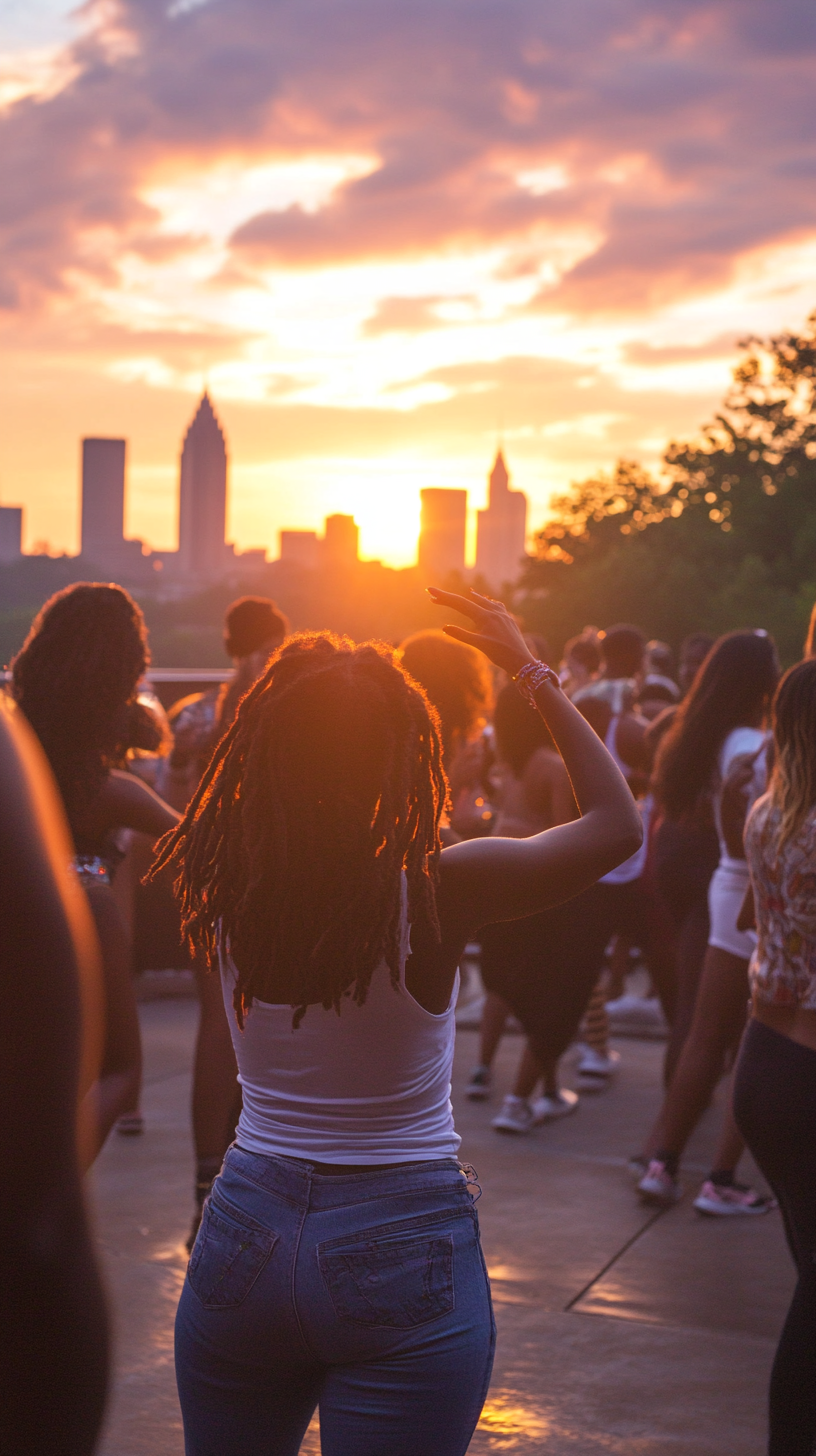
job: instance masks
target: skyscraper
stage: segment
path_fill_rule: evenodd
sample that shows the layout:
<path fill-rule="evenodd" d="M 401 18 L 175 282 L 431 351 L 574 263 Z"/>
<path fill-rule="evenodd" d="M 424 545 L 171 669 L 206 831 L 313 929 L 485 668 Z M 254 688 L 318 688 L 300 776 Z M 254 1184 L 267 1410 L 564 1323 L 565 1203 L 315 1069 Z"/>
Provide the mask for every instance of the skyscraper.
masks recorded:
<path fill-rule="evenodd" d="M 227 565 L 226 531 L 227 457 L 226 441 L 206 389 L 183 441 L 180 465 L 179 541 L 178 566 L 184 575 L 212 578 L 220 576 Z"/>
<path fill-rule="evenodd" d="M 428 488 L 421 490 L 421 522 L 419 544 L 418 563 L 431 584 L 442 581 L 451 571 L 463 572 L 465 568 L 465 543 L 467 508 L 467 491 L 456 489 Z"/>
<path fill-rule="evenodd" d="M 359 529 L 352 515 L 335 514 L 325 518 L 324 551 L 324 558 L 327 564 L 338 566 L 352 566 L 358 559 Z"/>
<path fill-rule="evenodd" d="M 81 554 L 93 564 L 105 568 L 122 553 L 124 540 L 124 516 L 126 440 L 116 438 L 84 438 L 82 444 Z"/>
<path fill-rule="evenodd" d="M 0 564 L 12 564 L 20 559 L 22 554 L 22 507 L 0 506 Z"/>
<path fill-rule="evenodd" d="M 501 448 L 499 448 L 489 478 L 488 503 L 486 510 L 478 511 L 476 569 L 496 591 L 506 582 L 513 581 L 518 575 L 526 543 L 527 498 L 523 492 L 510 490 L 508 473 Z"/>

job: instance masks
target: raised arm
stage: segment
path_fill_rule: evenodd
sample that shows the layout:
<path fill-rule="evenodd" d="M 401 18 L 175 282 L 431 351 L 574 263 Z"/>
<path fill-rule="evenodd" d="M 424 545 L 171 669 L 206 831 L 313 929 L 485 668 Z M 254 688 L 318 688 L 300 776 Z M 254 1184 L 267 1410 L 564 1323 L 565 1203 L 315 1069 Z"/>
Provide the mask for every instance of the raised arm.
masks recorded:
<path fill-rule="evenodd" d="M 535 692 L 535 702 L 564 761 L 581 818 L 526 839 L 487 838 L 467 841 L 442 851 L 439 908 L 444 933 L 531 915 L 572 897 L 636 852 L 642 841 L 642 824 L 629 788 L 596 733 L 558 688 L 546 680 Z M 513 677 L 527 664 L 535 662 L 517 625 L 503 604 L 472 593 L 467 597 L 430 588 L 432 599 L 471 618 L 474 630 L 446 625 L 447 634 L 480 650 Z"/>

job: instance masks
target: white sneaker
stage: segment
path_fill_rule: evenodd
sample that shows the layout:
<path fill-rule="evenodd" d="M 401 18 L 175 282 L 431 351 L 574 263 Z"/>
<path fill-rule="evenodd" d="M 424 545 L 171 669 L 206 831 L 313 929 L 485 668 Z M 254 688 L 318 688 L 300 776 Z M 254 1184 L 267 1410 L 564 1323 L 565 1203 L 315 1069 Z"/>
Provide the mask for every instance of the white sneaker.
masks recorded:
<path fill-rule="evenodd" d="M 703 1184 L 693 1206 L 703 1215 L 725 1217 L 762 1215 L 776 1208 L 776 1200 L 771 1197 L 763 1197 L 750 1187 L 736 1182 L 730 1185 L 716 1185 L 707 1179 Z"/>
<path fill-rule="evenodd" d="M 645 1174 L 637 1185 L 643 1201 L 657 1206 L 668 1207 L 672 1206 L 682 1198 L 682 1191 L 678 1179 L 670 1174 L 662 1161 L 652 1159 Z"/>
<path fill-rule="evenodd" d="M 531 1106 L 533 1121 L 536 1125 L 564 1117 L 575 1111 L 579 1103 L 579 1098 L 576 1093 L 568 1089 L 560 1089 L 554 1097 L 543 1096 L 533 1100 Z"/>
<path fill-rule="evenodd" d="M 534 1117 L 532 1105 L 525 1099 L 510 1095 L 506 1095 L 501 1111 L 492 1121 L 493 1129 L 504 1133 L 521 1134 L 529 1132 L 534 1124 Z"/>
<path fill-rule="evenodd" d="M 607 1087 L 610 1079 L 618 1069 L 620 1062 L 620 1053 L 611 1050 L 605 1055 L 590 1047 L 584 1047 L 576 1066 L 578 1085 L 582 1091 L 601 1091 Z"/>

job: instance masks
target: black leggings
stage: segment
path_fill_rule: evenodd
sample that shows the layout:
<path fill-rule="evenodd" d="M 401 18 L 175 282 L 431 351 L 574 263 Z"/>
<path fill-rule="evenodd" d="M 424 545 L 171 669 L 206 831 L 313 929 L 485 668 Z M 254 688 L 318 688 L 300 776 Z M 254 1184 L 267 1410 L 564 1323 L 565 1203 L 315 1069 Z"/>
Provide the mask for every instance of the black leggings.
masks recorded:
<path fill-rule="evenodd" d="M 734 1078 L 734 1111 L 736 1120 L 750 1150 L 779 1201 L 789 1246 L 799 1278 L 778 1346 L 771 1377 L 769 1456 L 812 1456 L 816 1448 L 816 1053 L 754 1019 L 748 1023 Z"/>
<path fill-rule="evenodd" d="M 486 988 L 506 1000 L 527 1034 L 534 1055 L 542 1064 L 559 1059 L 573 1040 L 603 966 L 604 952 L 612 933 L 621 932 L 641 944 L 643 936 L 644 892 L 641 880 L 622 885 L 597 883 L 570 901 L 530 918 L 487 926 L 479 933 L 482 945 L 482 977 Z"/>

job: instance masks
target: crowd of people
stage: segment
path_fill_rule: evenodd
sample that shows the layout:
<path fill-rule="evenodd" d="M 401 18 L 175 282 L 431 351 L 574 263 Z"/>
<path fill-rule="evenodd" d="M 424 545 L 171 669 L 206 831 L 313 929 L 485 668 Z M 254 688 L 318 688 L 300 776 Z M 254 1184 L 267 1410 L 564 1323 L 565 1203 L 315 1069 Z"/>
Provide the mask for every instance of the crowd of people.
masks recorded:
<path fill-rule="evenodd" d="M 78 1181 L 111 1133 L 139 1135 L 141 1052 L 133 972 L 140 913 L 163 925 L 174 957 L 192 965 L 200 1002 L 192 1112 L 196 1167 L 189 1265 L 176 1322 L 176 1367 L 188 1456 L 295 1454 L 318 1404 L 325 1449 L 356 1456 L 396 1454 L 409 1428 L 412 1449 L 465 1453 L 487 1392 L 496 1339 L 469 1166 L 460 1160 L 449 1095 L 460 965 L 466 947 L 478 943 L 484 996 L 478 1058 L 465 1092 L 476 1103 L 492 1099 L 494 1055 L 512 1017 L 525 1034 L 511 1091 L 489 1114 L 497 1135 L 518 1136 L 577 1112 L 582 1095 L 609 1091 L 620 1066 L 605 1011 L 638 956 L 668 1024 L 661 1106 L 630 1163 L 639 1199 L 662 1208 L 681 1199 L 681 1155 L 722 1077 L 730 1078 L 713 1164 L 693 1203 L 707 1217 L 757 1217 L 779 1206 L 799 1280 L 774 1363 L 770 1401 L 770 1456 L 812 1456 L 816 1435 L 816 667 L 811 632 L 802 661 L 782 676 L 773 641 L 762 629 L 686 638 L 678 655 L 629 624 L 587 629 L 567 643 L 554 669 L 546 641 L 527 635 L 501 602 L 429 588 L 433 602 L 469 622 L 418 633 L 395 647 L 291 630 L 272 601 L 244 597 L 227 612 L 224 644 L 236 667 L 230 684 L 163 708 L 147 687 L 148 639 L 139 606 L 118 586 L 80 583 L 50 599 L 13 662 L 0 717 L 0 773 L 4 788 L 2 916 L 7 929 L 3 1149 L 22 1175 L 22 1220 L 9 1214 L 3 1252 L 19 1338 L 1 1373 L 0 1450 L 92 1452 L 101 1414 L 106 1370 L 105 1313 Z M 59 1361 L 43 1428 L 27 1362 Z M 746 1143 L 772 1191 L 762 1194 L 737 1176 Z M 560 1062 L 577 1047 L 577 1092 L 561 1085 Z M 52 1312 L 39 1355 L 33 1307 Z"/>

